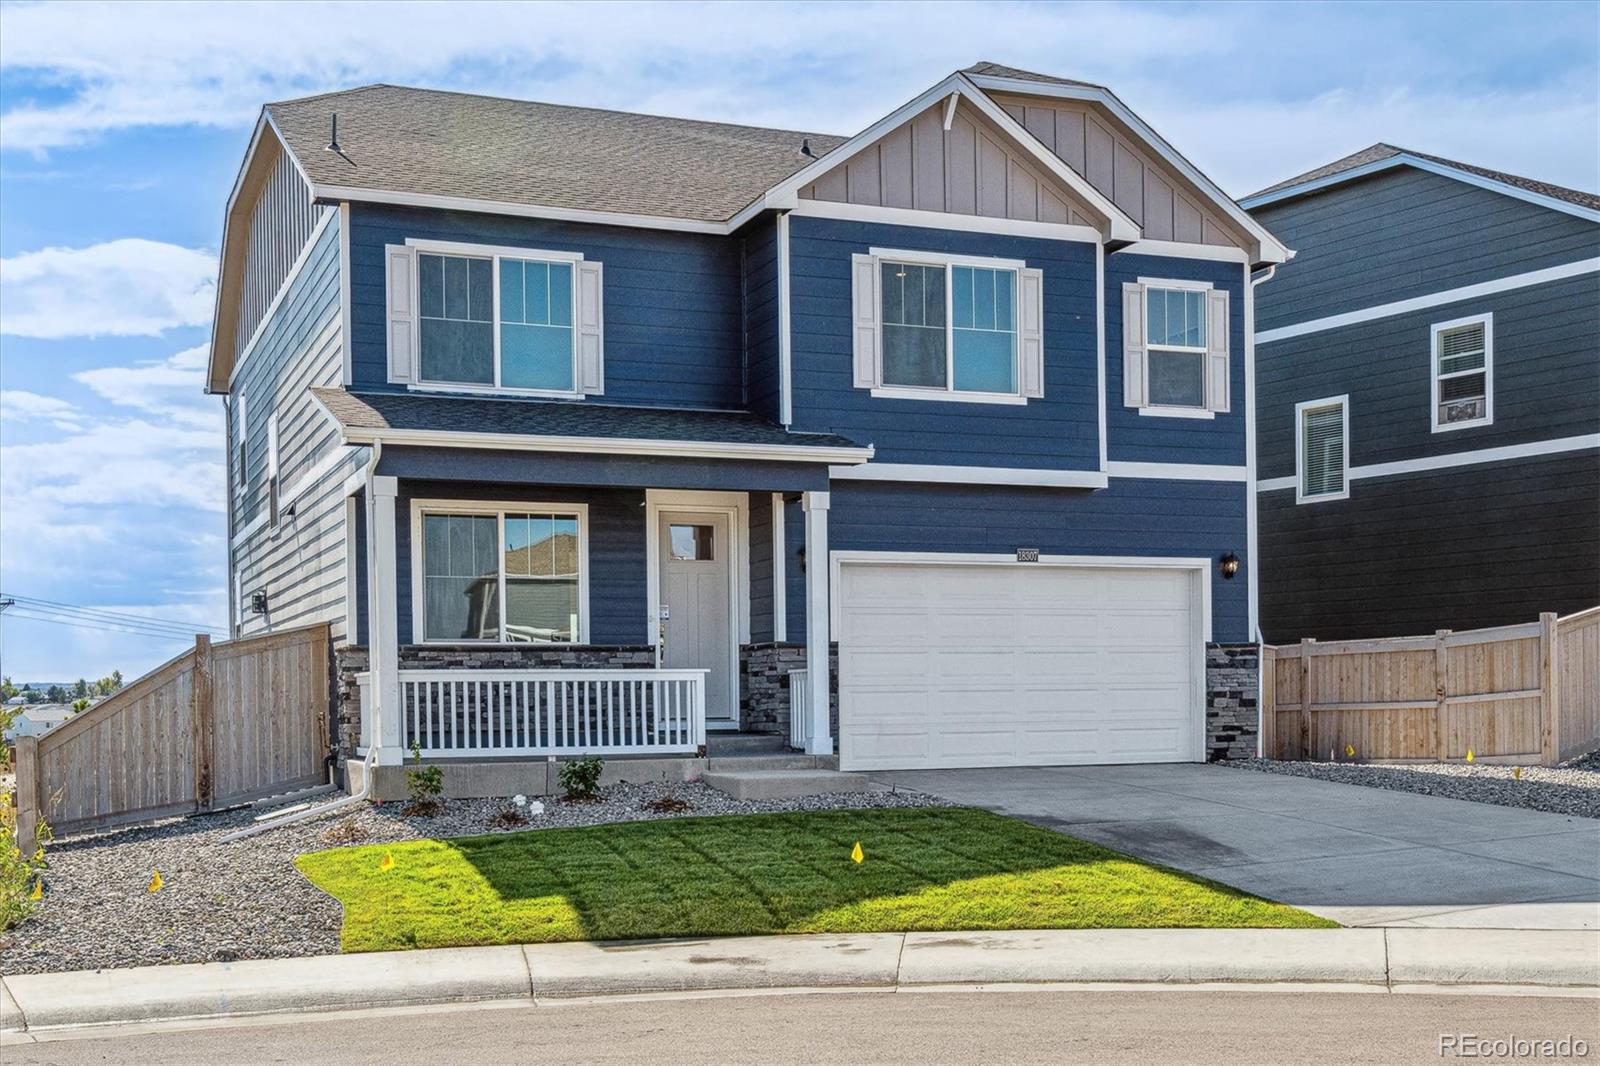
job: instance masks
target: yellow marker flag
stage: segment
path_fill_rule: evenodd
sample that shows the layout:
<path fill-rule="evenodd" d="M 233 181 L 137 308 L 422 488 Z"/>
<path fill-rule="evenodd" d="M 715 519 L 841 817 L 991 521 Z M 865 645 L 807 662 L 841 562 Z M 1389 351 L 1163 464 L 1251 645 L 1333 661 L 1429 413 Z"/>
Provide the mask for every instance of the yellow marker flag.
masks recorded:
<path fill-rule="evenodd" d="M 393 869 L 395 862 L 392 852 L 386 851 L 383 856 L 379 864 L 380 871 L 387 871 Z"/>
<path fill-rule="evenodd" d="M 1513 779 L 1520 780 L 1522 771 L 1520 766 L 1513 767 L 1512 773 Z"/>
<path fill-rule="evenodd" d="M 1352 758 L 1355 756 L 1356 752 L 1353 745 L 1347 743 L 1345 750 L 1346 756 Z"/>
<path fill-rule="evenodd" d="M 863 862 L 864 858 L 864 853 L 860 842 L 858 840 L 851 851 L 850 856 L 855 863 L 859 864 Z"/>
<path fill-rule="evenodd" d="M 1474 751 L 1469 747 L 1465 757 L 1467 763 L 1473 763 L 1475 759 Z"/>
<path fill-rule="evenodd" d="M 164 882 L 158 870 L 153 870 L 153 874 L 147 886 L 147 892 L 154 893 L 158 891 L 163 887 Z"/>
<path fill-rule="evenodd" d="M 42 879 L 37 879 L 29 897 L 30 901 L 39 901 L 42 897 Z"/>

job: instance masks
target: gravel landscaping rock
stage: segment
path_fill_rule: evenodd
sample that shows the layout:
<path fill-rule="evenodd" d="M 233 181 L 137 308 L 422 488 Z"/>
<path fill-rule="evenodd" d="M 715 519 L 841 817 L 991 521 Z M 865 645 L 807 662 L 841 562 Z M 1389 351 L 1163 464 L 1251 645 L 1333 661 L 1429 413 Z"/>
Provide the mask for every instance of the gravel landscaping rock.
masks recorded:
<path fill-rule="evenodd" d="M 340 904 L 304 879 L 291 863 L 297 853 L 339 846 L 677 817 L 865 808 L 944 806 L 946 801 L 914 792 L 892 791 L 829 794 L 768 801 L 739 801 L 700 783 L 658 783 L 610 786 L 592 803 L 543 798 L 544 813 L 530 816 L 508 799 L 448 800 L 434 817 L 406 816 L 403 803 L 364 804 L 344 813 L 283 828 L 229 845 L 219 838 L 254 821 L 263 809 L 246 809 L 180 819 L 107 833 L 65 838 L 49 846 L 44 899 L 32 917 L 0 937 L 0 975 L 338 953 L 341 918 Z M 684 811 L 656 810 L 650 806 L 670 796 L 688 805 Z M 158 892 L 147 891 L 153 873 L 159 870 L 164 885 Z M 506 824 L 506 811 L 517 810 L 527 825 Z"/>
<path fill-rule="evenodd" d="M 1220 762 L 1216 765 L 1542 811 L 1600 819 L 1600 751 L 1592 752 L 1556 767 L 1520 767 L 1520 778 L 1510 766 L 1455 763 L 1431 763 L 1396 766 L 1268 760 L 1264 759 Z"/>

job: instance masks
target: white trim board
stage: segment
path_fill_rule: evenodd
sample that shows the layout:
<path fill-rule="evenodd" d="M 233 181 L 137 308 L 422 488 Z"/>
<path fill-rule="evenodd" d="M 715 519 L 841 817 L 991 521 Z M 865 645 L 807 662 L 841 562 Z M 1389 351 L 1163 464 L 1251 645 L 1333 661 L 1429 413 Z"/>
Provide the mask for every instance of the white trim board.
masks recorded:
<path fill-rule="evenodd" d="M 313 185 L 312 190 L 313 199 L 372 203 L 432 208 L 640 228 L 673 230 L 708 234 L 725 235 L 730 232 L 730 222 L 724 222 L 534 205 L 458 196 L 448 196 L 334 185 Z"/>
<path fill-rule="evenodd" d="M 1600 432 L 1516 445 L 1512 445 L 1348 468 L 1347 479 L 1351 481 L 1408 474 L 1582 451 L 1600 448 Z M 1297 480 L 1293 476 L 1259 480 L 1256 486 L 1258 492 L 1280 491 L 1294 488 Z"/>
<path fill-rule="evenodd" d="M 779 400 L 779 423 L 786 427 L 793 423 L 792 381 L 791 298 L 789 220 L 787 214 L 781 214 L 775 219 L 778 280 L 778 292 Z"/>
<path fill-rule="evenodd" d="M 1396 155 L 1271 192 L 1253 196 L 1240 201 L 1241 206 L 1250 209 L 1297 197 L 1401 166 L 1408 166 L 1543 207 L 1600 223 L 1600 211 L 1588 208 L 1495 179 L 1407 153 L 1402 152 Z"/>
<path fill-rule="evenodd" d="M 854 466 L 829 466 L 830 480 L 849 480 L 1023 486 L 1095 489 L 1108 487 L 1107 474 L 1096 470 L 1067 470 L 947 465 L 868 463 Z"/>
<path fill-rule="evenodd" d="M 1256 333 L 1255 344 L 1264 344 L 1308 334 L 1379 319 L 1559 280 L 1600 272 L 1600 257 L 1596 257 L 1402 300 L 1298 323 Z"/>
<path fill-rule="evenodd" d="M 383 443 L 392 446 L 413 446 L 505 450 L 658 456 L 711 459 L 757 459 L 814 463 L 851 464 L 868 462 L 873 453 L 872 447 L 858 448 L 616 438 L 605 438 L 426 430 L 403 430 L 344 427 L 341 434 L 344 444 Z"/>
<path fill-rule="evenodd" d="M 853 204 L 809 199 L 798 199 L 785 214 L 800 217 L 810 217 L 911 227 L 1018 236 L 1087 243 L 1103 244 L 1102 234 L 1090 227 L 1068 224 L 959 214 L 925 210 Z"/>
<path fill-rule="evenodd" d="M 1244 466 L 1122 461 L 1112 461 L 1107 464 L 1107 473 L 1111 478 L 1131 479 L 1173 480 L 1247 483 L 1249 479 L 1249 468 Z"/>
<path fill-rule="evenodd" d="M 777 643 L 787 642 L 787 587 L 786 511 L 783 493 L 771 493 L 772 525 L 772 578 L 773 640 Z"/>
<path fill-rule="evenodd" d="M 1133 254 L 1237 263 L 1249 266 L 1249 257 L 1244 250 L 1233 246 L 1213 245 L 1152 239 L 1143 239 L 1115 249 L 1112 254 Z"/>

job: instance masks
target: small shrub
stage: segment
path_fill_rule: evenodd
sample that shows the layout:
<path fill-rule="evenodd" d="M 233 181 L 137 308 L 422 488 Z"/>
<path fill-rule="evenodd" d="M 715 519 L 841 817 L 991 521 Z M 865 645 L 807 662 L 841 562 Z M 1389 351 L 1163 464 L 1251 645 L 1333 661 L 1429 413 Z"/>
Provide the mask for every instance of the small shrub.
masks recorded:
<path fill-rule="evenodd" d="M 428 817 L 437 814 L 442 806 L 440 799 L 443 788 L 443 772 L 440 766 L 423 766 L 420 746 L 414 742 L 411 749 L 415 766 L 405 770 L 410 801 L 403 809 L 403 813 L 410 816 Z"/>
<path fill-rule="evenodd" d="M 599 783 L 604 764 L 603 760 L 597 756 L 589 755 L 563 764 L 560 770 L 558 780 L 568 801 L 591 801 L 597 798 Z"/>
<path fill-rule="evenodd" d="M 46 822 L 41 818 L 31 841 L 22 842 L 17 839 L 17 810 L 14 793 L 8 792 L 0 796 L 0 931 L 11 929 L 28 917 L 37 906 L 31 895 L 47 864 L 45 857 L 45 844 L 53 838 Z"/>

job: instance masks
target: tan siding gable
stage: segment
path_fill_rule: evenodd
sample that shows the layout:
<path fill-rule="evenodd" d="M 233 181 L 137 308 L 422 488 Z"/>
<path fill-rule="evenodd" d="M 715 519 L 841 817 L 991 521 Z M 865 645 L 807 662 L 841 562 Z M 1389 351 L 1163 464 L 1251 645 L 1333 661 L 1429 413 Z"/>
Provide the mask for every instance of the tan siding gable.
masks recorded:
<path fill-rule="evenodd" d="M 800 190 L 799 197 L 833 202 L 923 210 L 1021 220 L 1093 225 L 1087 205 L 1014 146 L 1010 138 L 964 101 L 958 105 L 949 131 L 943 129 L 944 101 L 940 101 Z"/>
<path fill-rule="evenodd" d="M 1168 167 L 1143 150 L 1138 141 L 1118 128 L 1105 112 L 1089 102 L 995 95 L 994 100 L 1052 151 L 1142 226 L 1144 238 L 1249 248 L 1252 244 L 1219 214 L 1203 206 L 1205 199 Z"/>

